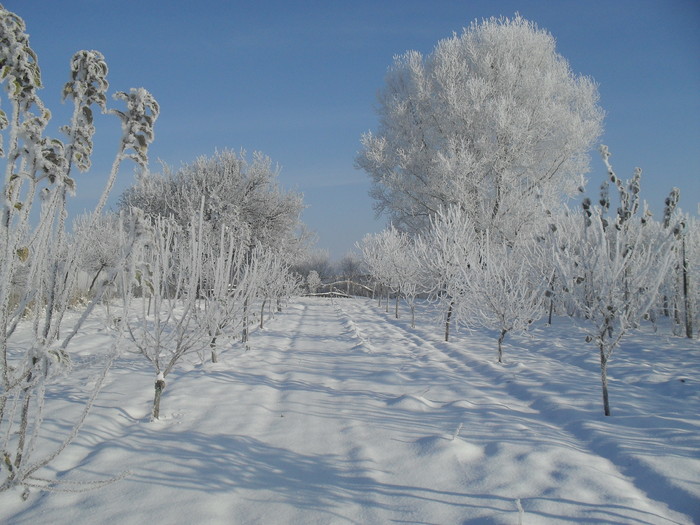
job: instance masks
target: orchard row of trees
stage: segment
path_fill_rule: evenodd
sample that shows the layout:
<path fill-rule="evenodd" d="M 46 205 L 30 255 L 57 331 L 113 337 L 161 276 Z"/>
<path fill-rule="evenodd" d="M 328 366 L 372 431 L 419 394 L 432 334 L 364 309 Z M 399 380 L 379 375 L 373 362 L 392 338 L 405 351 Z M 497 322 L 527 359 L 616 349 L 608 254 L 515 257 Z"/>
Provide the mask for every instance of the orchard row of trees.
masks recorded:
<path fill-rule="evenodd" d="M 548 315 L 551 324 L 553 313 L 579 317 L 585 320 L 588 342 L 594 342 L 600 354 L 605 414 L 610 414 L 607 392 L 607 365 L 622 337 L 645 320 L 655 321 L 662 316 L 673 317 L 678 334 L 690 337 L 697 333 L 700 298 L 700 229 L 697 221 L 674 209 L 678 193 L 675 189 L 667 200 L 664 218 L 661 222 L 652 218 L 639 196 L 639 172 L 629 181 L 621 183 L 608 163 L 610 175 L 619 196 L 620 207 L 612 213 L 607 180 L 602 187 L 599 202 L 595 204 L 585 197 L 581 209 L 543 215 L 541 227 L 507 242 L 488 230 L 482 232 L 459 206 L 450 206 L 438 212 L 422 234 L 412 235 L 391 227 L 379 233 L 366 236 L 359 246 L 369 273 L 385 292 L 394 296 L 397 318 L 399 299 L 404 300 L 410 309 L 414 325 L 416 297 L 427 298 L 436 308 L 443 323 L 445 340 L 449 339 L 451 324 L 493 330 L 497 335 L 497 360 L 502 363 L 504 338 L 510 333 L 524 332 L 532 322 Z M 607 164 L 608 151 L 602 149 Z"/>
<path fill-rule="evenodd" d="M 581 210 L 569 211 L 564 199 L 584 192 L 589 152 L 600 136 L 604 112 L 598 106 L 597 86 L 591 79 L 573 74 L 564 58 L 556 53 L 554 37 L 534 24 L 517 16 L 475 22 L 460 34 L 439 42 L 428 57 L 412 51 L 396 58 L 379 98 L 379 131 L 365 134 L 356 164 L 370 175 L 377 211 L 389 215 L 392 226 L 378 234 L 366 237 L 359 248 L 374 279 L 397 298 L 405 299 L 413 315 L 416 296 L 428 296 L 440 310 L 448 340 L 451 325 L 481 326 L 497 331 L 498 361 L 502 360 L 503 342 L 508 333 L 526 330 L 531 322 L 555 310 L 585 318 L 590 329 L 588 337 L 599 349 L 605 413 L 610 414 L 607 392 L 607 365 L 622 336 L 648 316 L 672 315 L 690 338 L 698 322 L 698 223 L 676 209 L 680 192 L 674 189 L 667 200 L 663 221 L 653 221 L 640 197 L 640 170 L 627 182 L 620 181 L 611 167 L 607 147 L 600 148 L 608 173 L 597 203 L 586 197 Z M 617 197 L 608 196 L 611 185 Z"/>
<path fill-rule="evenodd" d="M 37 475 L 75 438 L 114 360 L 125 350 L 139 353 L 152 367 L 156 384 L 152 416 L 157 419 L 165 380 L 184 355 L 193 353 L 216 362 L 224 342 L 239 338 L 245 346 L 254 321 L 263 327 L 266 309 L 273 313 L 297 290 L 300 280 L 289 268 L 309 243 L 300 225 L 302 195 L 281 189 L 277 183 L 278 170 L 266 156 L 255 152 L 250 162 L 244 152 L 221 151 L 210 158 L 202 158 L 174 172 L 165 167 L 161 175 L 147 172 L 148 153 L 160 107 L 143 87 L 113 94 L 123 108 L 108 108 L 108 69 L 103 56 L 95 50 L 75 53 L 63 95 L 74 107 L 63 141 L 45 134 L 52 114 L 37 95 L 42 85 L 37 56 L 31 48 L 23 19 L 0 6 L 0 79 L 8 106 L 0 109 L 0 154 L 5 160 L 0 208 L 0 492 L 20 486 L 50 488 L 52 483 Z M 104 365 L 82 410 L 54 450 L 39 456 L 36 445 L 42 433 L 46 395 L 66 382 L 75 381 L 69 345 L 99 303 L 105 305 L 113 335 L 111 348 L 102 351 Z M 75 172 L 91 169 L 95 110 L 117 116 L 123 130 L 105 187 L 93 211 L 75 220 L 72 234 L 68 225 L 68 199 L 77 190 Z M 121 196 L 117 211 L 105 213 L 106 202 L 122 165 L 132 160 L 139 169 L 136 184 Z"/>
<path fill-rule="evenodd" d="M 121 297 L 130 298 L 135 283 L 141 301 L 135 315 L 128 314 L 122 317 L 129 339 L 152 366 L 156 377 L 152 418 L 159 418 L 161 393 L 165 387 L 165 379 L 183 356 L 190 352 L 208 352 L 212 362 L 217 362 L 220 342 L 240 335 L 241 342 L 247 346 L 255 311 L 260 328 L 264 328 L 265 310 L 280 311 L 283 302 L 297 291 L 301 279 L 291 271 L 291 263 L 298 258 L 305 246 L 303 237 L 299 235 L 299 218 L 303 205 L 301 195 L 283 190 L 275 183 L 279 171 L 273 168 L 269 158 L 256 153 L 251 163 L 247 162 L 245 155 L 224 151 L 211 158 L 201 158 L 175 172 L 141 177 L 119 200 L 122 213 L 137 213 L 145 218 L 152 231 L 151 240 L 137 256 L 136 283 L 124 281 L 119 285 Z"/>

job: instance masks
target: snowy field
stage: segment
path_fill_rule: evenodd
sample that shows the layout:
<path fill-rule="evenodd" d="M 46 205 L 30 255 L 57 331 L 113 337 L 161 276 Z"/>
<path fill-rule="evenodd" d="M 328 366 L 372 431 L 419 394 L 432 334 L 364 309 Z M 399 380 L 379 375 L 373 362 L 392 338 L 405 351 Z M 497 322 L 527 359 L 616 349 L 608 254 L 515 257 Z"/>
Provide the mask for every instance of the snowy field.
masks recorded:
<path fill-rule="evenodd" d="M 221 363 L 202 365 L 195 356 L 169 376 L 162 403 L 162 420 L 149 423 L 154 377 L 144 358 L 125 353 L 115 364 L 79 437 L 42 475 L 53 480 L 92 481 L 125 474 L 124 478 L 103 488 L 81 493 L 33 491 L 25 503 L 16 491 L 0 495 L 0 522 L 10 524 L 132 524 L 155 523 L 315 524 L 608 523 L 700 523 L 700 347 L 696 341 L 655 334 L 649 326 L 623 340 L 609 368 L 612 417 L 603 417 L 598 357 L 571 320 L 559 318 L 551 328 L 538 323 L 529 337 L 506 338 L 503 366 L 496 363 L 496 337 L 484 332 L 457 332 L 450 343 L 440 341 L 441 330 L 419 315 L 417 329 L 410 329 L 407 313 L 397 322 L 370 300 L 301 298 L 252 336 L 249 352 L 237 345 L 221 353 Z M 100 360 L 99 349 L 108 346 L 109 332 L 97 318 L 87 323 L 72 349 L 76 360 L 91 366 L 75 369 L 75 381 L 47 399 L 46 442 L 57 440 L 56 430 L 65 432 L 67 416 L 78 412 Z"/>

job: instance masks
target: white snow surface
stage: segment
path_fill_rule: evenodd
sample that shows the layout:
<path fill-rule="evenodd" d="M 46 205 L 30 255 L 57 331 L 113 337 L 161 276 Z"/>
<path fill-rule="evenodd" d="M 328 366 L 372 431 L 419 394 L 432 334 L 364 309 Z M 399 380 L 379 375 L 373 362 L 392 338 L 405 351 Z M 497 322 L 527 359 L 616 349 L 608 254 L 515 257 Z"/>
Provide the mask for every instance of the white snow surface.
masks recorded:
<path fill-rule="evenodd" d="M 203 364 L 193 357 L 167 377 L 159 421 L 149 422 L 153 393 L 153 372 L 144 359 L 126 352 L 117 360 L 77 440 L 42 474 L 44 478 L 88 482 L 126 473 L 124 478 L 99 489 L 79 493 L 34 491 L 22 502 L 19 490 L 0 494 L 0 522 L 8 524 L 144 523 L 309 524 L 616 523 L 651 524 L 700 523 L 700 344 L 645 327 L 624 339 L 609 368 L 612 417 L 603 416 L 597 349 L 585 343 L 577 322 L 558 317 L 551 328 L 537 323 L 529 336 L 506 338 L 503 366 L 496 363 L 496 335 L 480 331 L 456 333 L 449 343 L 441 341 L 441 329 L 419 315 L 417 329 L 411 329 L 408 312 L 398 322 L 368 299 L 301 298 L 252 335 L 249 350 L 234 344 L 221 352 L 219 364 Z M 86 324 L 73 346 L 76 380 L 49 395 L 42 447 L 57 442 L 88 392 L 109 332 L 97 317 Z"/>

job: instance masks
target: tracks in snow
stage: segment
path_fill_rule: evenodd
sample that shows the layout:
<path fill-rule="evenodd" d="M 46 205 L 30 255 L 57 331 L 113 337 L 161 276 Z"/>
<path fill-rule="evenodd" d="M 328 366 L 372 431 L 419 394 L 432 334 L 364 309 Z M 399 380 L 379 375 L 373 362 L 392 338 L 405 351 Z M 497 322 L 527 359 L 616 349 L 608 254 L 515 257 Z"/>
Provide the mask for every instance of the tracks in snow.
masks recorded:
<path fill-rule="evenodd" d="M 368 332 L 378 316 L 382 318 L 385 338 L 406 348 L 406 360 L 400 371 L 416 382 L 435 380 L 434 374 L 424 374 L 426 362 L 442 368 L 445 381 L 462 381 L 472 387 L 461 391 L 466 397 L 449 401 L 441 398 L 429 384 L 424 391 L 427 395 L 426 404 L 432 408 L 454 406 L 481 413 L 486 423 L 500 417 L 518 422 L 512 426 L 523 440 L 537 439 L 539 443 L 564 444 L 585 455 L 593 457 L 600 468 L 612 467 L 619 477 L 629 479 L 644 496 L 654 498 L 659 488 L 674 496 L 664 501 L 672 510 L 688 515 L 698 512 L 695 495 L 684 486 L 670 485 L 669 478 L 650 466 L 639 450 L 628 450 L 618 444 L 616 434 L 622 431 L 643 441 L 645 431 L 654 434 L 655 419 L 644 424 L 604 418 L 600 413 L 598 371 L 549 359 L 546 367 L 538 367 L 536 362 L 545 356 L 531 356 L 529 365 L 496 364 L 493 355 L 477 356 L 473 351 L 460 351 L 454 343 L 445 343 L 423 329 L 408 329 L 403 322 L 397 321 L 365 302 L 347 302 L 342 314 L 358 333 Z M 475 338 L 477 347 L 495 348 L 495 341 L 489 341 L 480 333 L 462 339 L 462 345 Z M 466 423 L 456 432 L 467 434 L 479 424 L 473 419 L 465 416 Z M 667 447 L 669 442 L 660 435 L 658 439 L 659 450 Z M 692 454 L 682 448 L 677 451 L 692 461 Z M 582 382 L 580 373 L 591 380 Z M 499 433 L 507 429 L 507 425 L 499 427 Z M 441 399 L 436 404 L 430 400 Z"/>

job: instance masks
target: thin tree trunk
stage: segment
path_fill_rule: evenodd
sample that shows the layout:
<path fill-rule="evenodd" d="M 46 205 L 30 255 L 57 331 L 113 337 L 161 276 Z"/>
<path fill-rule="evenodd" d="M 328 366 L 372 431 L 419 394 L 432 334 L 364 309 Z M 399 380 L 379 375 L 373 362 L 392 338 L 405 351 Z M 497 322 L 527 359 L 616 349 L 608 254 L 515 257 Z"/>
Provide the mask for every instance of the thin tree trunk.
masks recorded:
<path fill-rule="evenodd" d="M 395 318 L 398 319 L 399 319 L 399 302 L 400 292 L 397 292 L 396 294 L 395 305 Z"/>
<path fill-rule="evenodd" d="M 164 379 L 158 378 L 155 383 L 155 391 L 153 409 L 153 419 L 159 419 L 160 408 L 160 404 L 162 393 L 165 387 L 165 383 Z"/>
<path fill-rule="evenodd" d="M 449 305 L 449 306 L 446 318 L 445 327 L 445 341 L 448 342 L 449 340 L 449 331 L 454 301 L 451 301 Z"/>
<path fill-rule="evenodd" d="M 674 322 L 676 326 L 680 328 L 682 324 L 680 310 L 677 298 L 674 302 L 673 310 L 674 312 Z M 678 329 L 674 329 L 674 333 L 675 335 L 679 335 L 679 333 Z"/>
<path fill-rule="evenodd" d="M 265 298 L 262 303 L 261 309 L 260 320 L 260 326 L 259 324 L 261 331 L 264 327 L 264 310 L 267 300 L 267 298 Z"/>
<path fill-rule="evenodd" d="M 92 280 L 88 290 L 89 294 L 92 290 L 100 274 L 105 267 L 105 264 L 102 264 L 101 266 Z"/>
<path fill-rule="evenodd" d="M 218 361 L 218 357 L 216 349 L 216 345 L 217 335 L 215 335 L 211 340 L 210 342 L 211 358 L 212 363 L 217 363 Z"/>
<path fill-rule="evenodd" d="M 607 369 L 607 364 L 608 360 L 605 354 L 603 346 L 601 342 L 600 349 L 601 375 L 604 410 L 605 417 L 611 415 L 609 400 L 608 390 Z"/>
<path fill-rule="evenodd" d="M 686 257 L 686 250 L 685 237 L 683 237 L 681 243 L 682 271 L 682 285 L 684 301 L 686 337 L 691 339 L 693 338 L 692 311 L 691 299 L 689 290 L 688 267 L 688 261 Z"/>
<path fill-rule="evenodd" d="M 414 328 L 415 328 L 415 305 L 413 304 L 411 304 L 411 327 Z"/>
<path fill-rule="evenodd" d="M 249 322 L 248 315 L 249 307 L 248 302 L 248 298 L 244 299 L 243 312 L 243 325 L 241 339 L 241 343 L 248 343 L 248 334 L 249 328 L 248 324 Z"/>
<path fill-rule="evenodd" d="M 507 333 L 507 330 L 503 329 L 500 333 L 498 340 L 498 363 L 502 363 L 502 354 L 503 356 L 502 348 L 502 344 L 505 337 Z"/>
<path fill-rule="evenodd" d="M 554 285 L 555 277 L 553 276 L 550 281 L 550 287 L 549 291 L 550 291 L 549 301 L 548 324 L 548 325 L 552 326 L 552 320 L 554 300 Z"/>

